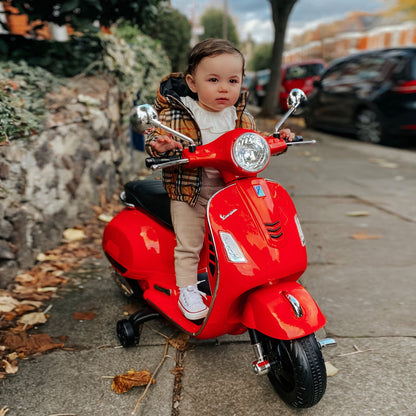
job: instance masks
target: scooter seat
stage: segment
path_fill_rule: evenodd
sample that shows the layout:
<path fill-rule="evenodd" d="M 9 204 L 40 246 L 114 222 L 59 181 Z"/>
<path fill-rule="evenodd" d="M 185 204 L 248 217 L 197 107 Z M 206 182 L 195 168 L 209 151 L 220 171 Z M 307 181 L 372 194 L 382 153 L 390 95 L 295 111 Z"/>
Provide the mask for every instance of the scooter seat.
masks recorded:
<path fill-rule="evenodd" d="M 170 207 L 170 199 L 160 180 L 136 180 L 127 183 L 124 185 L 125 197 L 124 202 L 132 205 L 141 207 L 169 227 L 173 228 L 171 220 Z"/>

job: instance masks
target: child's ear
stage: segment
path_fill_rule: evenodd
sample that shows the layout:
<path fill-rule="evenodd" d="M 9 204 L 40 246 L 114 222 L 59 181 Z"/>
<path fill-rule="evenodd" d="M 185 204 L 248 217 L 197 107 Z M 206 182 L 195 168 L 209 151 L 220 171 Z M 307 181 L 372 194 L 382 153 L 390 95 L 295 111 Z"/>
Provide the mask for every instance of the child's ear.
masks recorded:
<path fill-rule="evenodd" d="M 188 74 L 187 74 L 185 79 L 188 86 L 191 91 L 195 93 L 197 92 L 196 89 L 195 83 L 193 78 L 192 75 Z"/>

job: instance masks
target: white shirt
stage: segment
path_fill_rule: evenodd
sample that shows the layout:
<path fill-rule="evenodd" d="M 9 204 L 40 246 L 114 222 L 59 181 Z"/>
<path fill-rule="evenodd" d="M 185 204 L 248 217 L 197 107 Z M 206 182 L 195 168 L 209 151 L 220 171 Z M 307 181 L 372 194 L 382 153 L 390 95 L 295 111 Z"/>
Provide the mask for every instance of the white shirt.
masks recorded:
<path fill-rule="evenodd" d="M 199 103 L 190 97 L 186 96 L 181 98 L 181 100 L 186 107 L 190 109 L 201 131 L 202 139 L 202 144 L 207 144 L 217 139 L 218 137 L 227 132 L 234 129 L 237 118 L 236 108 L 233 106 L 228 107 L 219 112 L 214 112 L 208 111 L 199 106 Z M 219 171 L 213 168 L 204 168 L 205 171 L 208 177 L 212 178 L 221 176 L 220 175 Z"/>

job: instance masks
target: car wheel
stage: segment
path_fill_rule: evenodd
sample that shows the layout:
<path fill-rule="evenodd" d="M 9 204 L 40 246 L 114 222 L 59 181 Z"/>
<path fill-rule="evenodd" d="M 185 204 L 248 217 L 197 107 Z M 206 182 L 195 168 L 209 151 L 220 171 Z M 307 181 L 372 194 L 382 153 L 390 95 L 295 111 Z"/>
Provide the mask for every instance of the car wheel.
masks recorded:
<path fill-rule="evenodd" d="M 364 142 L 368 142 L 372 143 L 379 144 L 383 142 L 383 129 L 381 123 L 377 114 L 373 110 L 369 109 L 361 110 L 356 119 L 356 124 L 357 138 Z"/>

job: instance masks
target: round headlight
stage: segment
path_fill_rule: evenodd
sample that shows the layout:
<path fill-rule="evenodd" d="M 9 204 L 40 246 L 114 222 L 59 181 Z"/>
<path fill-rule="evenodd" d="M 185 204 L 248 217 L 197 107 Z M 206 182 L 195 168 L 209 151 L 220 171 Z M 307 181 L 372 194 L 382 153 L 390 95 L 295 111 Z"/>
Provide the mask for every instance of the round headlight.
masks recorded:
<path fill-rule="evenodd" d="M 242 169 L 248 172 L 259 172 L 267 166 L 270 158 L 270 149 L 266 140 L 258 134 L 249 132 L 251 133 L 245 133 L 238 137 L 233 146 L 233 157 L 236 164 Z"/>

